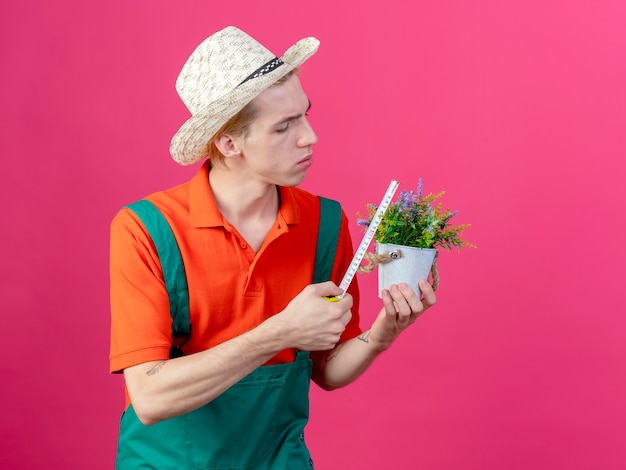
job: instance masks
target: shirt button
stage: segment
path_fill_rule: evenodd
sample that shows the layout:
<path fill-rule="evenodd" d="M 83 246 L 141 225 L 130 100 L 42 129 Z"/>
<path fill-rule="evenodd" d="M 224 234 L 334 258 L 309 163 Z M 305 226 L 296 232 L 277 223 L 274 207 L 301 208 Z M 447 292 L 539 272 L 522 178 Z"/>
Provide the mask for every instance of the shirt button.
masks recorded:
<path fill-rule="evenodd" d="M 300 433 L 299 438 L 301 441 L 304 441 L 304 436 L 305 435 L 301 434 Z"/>
<path fill-rule="evenodd" d="M 241 246 L 242 249 L 246 249 L 247 248 L 247 244 L 245 242 L 241 242 L 240 246 Z"/>
<path fill-rule="evenodd" d="M 309 461 L 310 466 L 313 468 L 313 461 L 311 458 Z"/>

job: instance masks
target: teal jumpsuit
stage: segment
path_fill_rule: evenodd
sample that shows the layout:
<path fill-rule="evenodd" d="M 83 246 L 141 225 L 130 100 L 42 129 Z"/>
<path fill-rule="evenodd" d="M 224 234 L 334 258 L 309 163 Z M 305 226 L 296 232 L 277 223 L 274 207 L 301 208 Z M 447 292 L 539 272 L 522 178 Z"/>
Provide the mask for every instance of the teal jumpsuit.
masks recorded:
<path fill-rule="evenodd" d="M 148 426 L 140 423 L 131 403 L 121 417 L 116 466 L 118 470 L 156 469 L 161 470 L 214 469 L 301 470 L 314 468 L 304 440 L 304 429 L 308 421 L 309 407 L 308 399 L 312 365 L 308 352 L 300 350 L 292 363 L 260 367 L 206 405 L 194 411 Z M 159 255 L 169 296 L 174 336 L 185 336 L 190 334 L 187 285 L 179 250 L 168 224 L 156 207 L 145 199 L 127 206 L 136 213 L 150 234 Z M 313 283 L 329 280 L 335 254 L 341 220 L 341 209 L 337 201 L 321 198 L 321 211 Z M 182 354 L 178 349 L 172 348 L 172 358 Z"/>

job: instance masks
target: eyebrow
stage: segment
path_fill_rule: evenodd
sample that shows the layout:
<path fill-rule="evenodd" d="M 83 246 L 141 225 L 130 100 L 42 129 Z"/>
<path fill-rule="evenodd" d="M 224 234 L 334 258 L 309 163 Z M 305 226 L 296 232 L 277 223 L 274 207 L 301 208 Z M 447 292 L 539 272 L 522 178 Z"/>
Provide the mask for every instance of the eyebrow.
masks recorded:
<path fill-rule="evenodd" d="M 293 115 L 285 117 L 281 119 L 273 125 L 275 126 L 273 127 L 278 127 L 290 121 L 300 118 L 310 110 L 312 105 L 310 100 L 308 100 L 308 105 L 307 109 L 304 113 L 300 113 L 296 115 Z"/>

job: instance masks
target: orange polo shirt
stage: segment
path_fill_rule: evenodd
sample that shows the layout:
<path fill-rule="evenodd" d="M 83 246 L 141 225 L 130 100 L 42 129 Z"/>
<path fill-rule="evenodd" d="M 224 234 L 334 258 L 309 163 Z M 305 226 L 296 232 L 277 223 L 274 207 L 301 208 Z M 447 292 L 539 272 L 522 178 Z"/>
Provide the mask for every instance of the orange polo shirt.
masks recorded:
<path fill-rule="evenodd" d="M 225 220 L 215 204 L 208 177 L 209 166 L 206 162 L 189 182 L 147 197 L 163 214 L 172 228 L 181 252 L 189 289 L 191 336 L 183 348 L 186 355 L 204 350 L 244 333 L 280 311 L 312 280 L 320 212 L 319 198 L 298 188 L 280 188 L 281 204 L 275 223 L 258 252 L 254 252 L 235 228 Z M 132 211 L 123 208 L 111 223 L 111 248 L 110 259 L 112 328 L 111 333 L 110 372 L 121 372 L 124 368 L 150 361 L 168 359 L 172 342 L 172 331 L 168 297 L 157 252 L 144 227 Z M 352 258 L 353 250 L 346 218 L 343 213 L 338 246 L 331 279 L 338 285 Z M 356 279 L 348 290 L 354 297 L 353 315 L 342 336 L 342 340 L 360 335 L 358 311 L 359 301 Z M 291 362 L 294 358 L 294 350 L 285 350 L 276 355 L 268 364 Z"/>

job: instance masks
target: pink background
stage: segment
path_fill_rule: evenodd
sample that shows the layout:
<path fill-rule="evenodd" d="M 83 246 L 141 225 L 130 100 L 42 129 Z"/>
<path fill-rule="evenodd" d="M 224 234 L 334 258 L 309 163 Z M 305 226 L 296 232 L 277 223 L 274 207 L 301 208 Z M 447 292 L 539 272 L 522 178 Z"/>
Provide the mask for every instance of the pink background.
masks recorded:
<path fill-rule="evenodd" d="M 341 200 L 353 223 L 355 243 L 362 237 L 355 218 L 366 202 L 377 202 L 393 177 L 411 189 L 422 175 L 426 191 L 448 190 L 443 203 L 461 211 L 457 221 L 474 224 L 465 234 L 480 249 L 441 254 L 439 303 L 378 360 L 366 376 L 348 388 L 328 394 L 314 388 L 308 439 L 318 469 L 614 469 L 626 467 L 626 324 L 623 299 L 626 259 L 624 224 L 626 133 L 626 7 L 622 0 L 438 1 L 245 1 L 241 2 L 173 1 L 50 2 L 40 1 L 3 2 L 0 7 L 1 208 L 1 271 L 2 327 L 0 468 L 110 469 L 113 465 L 118 419 L 123 406 L 122 379 L 108 374 L 108 226 L 120 206 L 188 179 L 197 168 L 179 168 L 168 156 L 169 139 L 188 115 L 174 90 L 175 78 L 191 50 L 210 33 L 232 23 L 239 26 L 280 54 L 301 36 L 320 37 L 321 49 L 303 69 L 303 83 L 313 103 L 311 118 L 319 136 L 316 160 L 303 187 Z M 363 323 L 368 326 L 378 308 L 374 275 L 360 278 L 364 298 Z"/>

